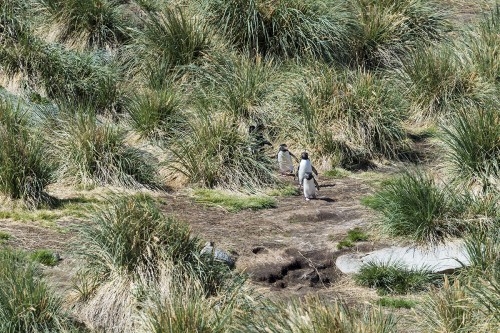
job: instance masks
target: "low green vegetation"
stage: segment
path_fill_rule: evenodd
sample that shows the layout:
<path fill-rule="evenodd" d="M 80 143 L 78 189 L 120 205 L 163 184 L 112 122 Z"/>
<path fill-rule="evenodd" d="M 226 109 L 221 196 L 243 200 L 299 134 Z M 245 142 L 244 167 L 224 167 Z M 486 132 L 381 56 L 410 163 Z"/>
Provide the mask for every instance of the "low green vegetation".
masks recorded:
<path fill-rule="evenodd" d="M 237 212 L 246 209 L 258 210 L 263 209 L 274 208 L 278 205 L 275 199 L 267 196 L 249 195 L 237 195 L 217 190 L 201 189 L 195 191 L 195 199 L 197 202 L 212 206 L 222 207 L 232 212 Z"/>
<path fill-rule="evenodd" d="M 350 175 L 350 174 L 351 173 L 346 170 L 338 168 L 334 168 L 330 170 L 328 170 L 322 173 L 322 176 L 329 178 L 335 179 L 342 178 L 346 177 Z"/>
<path fill-rule="evenodd" d="M 377 300 L 376 304 L 386 307 L 394 308 L 398 309 L 402 308 L 406 309 L 410 309 L 415 307 L 417 303 L 416 301 L 401 298 L 387 297 L 381 297 L 381 298 Z"/>
<path fill-rule="evenodd" d="M 33 251 L 29 256 L 29 258 L 33 261 L 37 262 L 46 266 L 54 266 L 58 263 L 58 259 L 54 253 L 50 250 L 45 249 L 41 249 L 39 250 Z"/>
<path fill-rule="evenodd" d="M 11 240 L 11 235 L 9 233 L 2 231 L 0 231 L 0 245 L 6 243 L 10 238 Z"/>
<path fill-rule="evenodd" d="M 287 184 L 289 185 L 287 185 L 270 191 L 268 193 L 269 196 L 278 197 L 282 197 L 295 196 L 299 195 L 299 192 L 296 186 Z"/>
<path fill-rule="evenodd" d="M 411 292 L 416 292 L 428 289 L 431 285 L 440 283 L 441 277 L 425 269 L 410 269 L 399 263 L 395 262 L 388 262 L 384 263 L 370 262 L 362 266 L 359 272 L 354 277 L 355 281 L 360 285 L 375 288 L 382 293 L 386 293 L 405 294 Z"/>
<path fill-rule="evenodd" d="M 362 229 L 357 227 L 348 231 L 347 236 L 337 244 L 337 249 L 349 248 L 354 246 L 355 242 L 364 241 L 368 240 L 368 236 Z"/>

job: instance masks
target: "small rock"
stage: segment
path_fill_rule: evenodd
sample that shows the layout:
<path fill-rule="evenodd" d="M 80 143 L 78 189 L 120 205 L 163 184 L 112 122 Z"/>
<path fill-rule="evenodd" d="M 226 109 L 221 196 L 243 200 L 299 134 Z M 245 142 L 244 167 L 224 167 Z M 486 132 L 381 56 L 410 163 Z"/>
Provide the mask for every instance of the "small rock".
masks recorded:
<path fill-rule="evenodd" d="M 200 252 L 200 256 L 211 256 L 215 259 L 214 260 L 222 262 L 226 264 L 231 268 L 233 268 L 235 264 L 235 262 L 233 258 L 226 252 L 218 248 L 215 248 L 214 243 L 215 242 L 207 242 L 203 248 Z"/>

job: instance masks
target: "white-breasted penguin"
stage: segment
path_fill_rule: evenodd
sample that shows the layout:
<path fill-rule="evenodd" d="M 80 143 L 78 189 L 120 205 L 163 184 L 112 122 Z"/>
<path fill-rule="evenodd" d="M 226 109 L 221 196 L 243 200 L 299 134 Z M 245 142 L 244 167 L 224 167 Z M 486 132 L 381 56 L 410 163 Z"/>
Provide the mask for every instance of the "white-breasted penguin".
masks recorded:
<path fill-rule="evenodd" d="M 293 175 L 294 167 L 292 159 L 293 156 L 296 160 L 298 162 L 296 158 L 288 149 L 286 144 L 281 144 L 279 148 L 279 151 L 277 156 L 279 169 L 281 174 L 292 173 Z"/>
<path fill-rule="evenodd" d="M 318 174 L 317 170 L 312 166 L 312 165 L 307 152 L 303 152 L 301 155 L 301 159 L 297 172 L 297 174 L 300 185 L 304 185 L 303 184 L 304 177 L 306 173 L 312 173 L 314 172 L 317 176 Z M 316 181 L 315 182 L 317 185 Z"/>
<path fill-rule="evenodd" d="M 309 200 L 313 198 L 316 198 L 316 183 L 313 175 L 312 172 L 306 172 L 303 179 L 303 186 L 304 196 L 306 200 Z"/>

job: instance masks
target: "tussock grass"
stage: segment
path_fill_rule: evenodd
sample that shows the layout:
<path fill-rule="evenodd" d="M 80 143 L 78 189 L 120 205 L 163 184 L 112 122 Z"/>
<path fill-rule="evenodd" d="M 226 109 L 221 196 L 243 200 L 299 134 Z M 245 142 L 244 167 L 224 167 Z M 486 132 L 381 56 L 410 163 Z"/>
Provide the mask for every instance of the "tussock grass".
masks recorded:
<path fill-rule="evenodd" d="M 192 235 L 189 226 L 180 222 L 173 218 L 164 216 L 151 198 L 143 195 L 110 198 L 109 205 L 95 213 L 90 224 L 82 226 L 78 251 L 85 263 L 75 284 L 80 301 L 77 306 L 83 319 L 91 328 L 104 327 L 111 332 L 136 332 L 140 322 L 141 310 L 150 297 L 149 292 L 158 288 L 169 288 L 162 280 L 181 274 L 194 280 L 199 284 L 206 295 L 217 294 L 232 275 L 227 267 L 219 265 L 211 260 L 203 261 L 198 256 L 201 246 L 200 238 Z M 175 287 L 184 288 L 184 284 L 179 284 Z"/>
<path fill-rule="evenodd" d="M 439 275 L 432 273 L 428 270 L 424 269 L 409 269 L 402 264 L 397 262 L 388 262 L 384 263 L 370 262 L 363 265 L 358 273 L 354 277 L 355 281 L 360 285 L 375 288 L 384 293 L 388 293 L 405 294 L 411 292 L 416 292 L 428 289 L 430 285 L 438 283 L 440 280 Z"/>
<path fill-rule="evenodd" d="M 228 56 L 224 54 L 215 55 L 210 65 L 202 68 L 203 72 L 200 73 L 202 84 L 201 94 L 198 94 L 199 103 L 206 104 L 212 104 L 221 109 L 246 122 L 255 122 L 260 123 L 269 118 L 262 109 L 270 99 L 277 88 L 276 77 L 277 73 L 276 66 L 271 63 L 258 60 L 254 61 L 246 57 Z"/>
<path fill-rule="evenodd" d="M 16 333 L 27 332 L 65 332 L 70 331 L 71 327 L 63 310 L 61 301 L 48 287 L 45 281 L 40 278 L 40 274 L 34 266 L 26 260 L 22 254 L 6 249 L 0 249 L 0 331 Z"/>
<path fill-rule="evenodd" d="M 179 7 L 165 7 L 160 11 L 148 11 L 143 20 L 143 27 L 134 31 L 134 42 L 130 47 L 130 54 L 127 56 L 135 69 L 141 71 L 152 88 L 158 89 L 165 86 L 168 82 L 168 78 L 174 74 L 174 70 L 180 70 L 184 67 L 195 63 L 210 51 L 210 34 L 206 25 L 203 21 L 194 16 L 191 16 Z"/>
<path fill-rule="evenodd" d="M 383 297 L 378 300 L 377 301 L 376 303 L 382 306 L 387 307 L 399 309 L 402 308 L 406 309 L 410 309 L 415 307 L 417 303 L 415 301 L 399 298 L 387 297 Z"/>
<path fill-rule="evenodd" d="M 440 290 L 436 290 L 431 294 L 427 298 L 416 310 L 419 316 L 418 325 L 427 332 L 476 332 L 487 332 L 483 330 L 478 330 L 479 326 L 477 320 L 476 312 L 472 307 L 464 288 L 460 284 L 456 279 L 452 284 L 445 278 L 444 286 Z"/>
<path fill-rule="evenodd" d="M 235 119 L 227 115 L 210 114 L 206 111 L 200 111 L 190 117 L 186 130 L 175 137 L 168 150 L 172 157 L 167 166 L 172 172 L 184 175 L 189 182 L 207 187 L 238 188 L 245 188 L 251 190 L 274 185 L 278 182 L 278 178 L 273 172 L 274 165 L 270 159 L 262 153 L 252 154 L 249 136 L 244 132 L 239 130 Z"/>
<path fill-rule="evenodd" d="M 454 173 L 461 182 L 471 185 L 476 184 L 480 186 L 484 192 L 491 190 L 500 190 L 500 113 L 496 107 L 489 107 L 484 109 L 473 109 L 463 110 L 452 120 L 450 124 L 444 127 L 443 140 L 448 149 L 447 153 L 447 157 L 453 168 Z"/>
<path fill-rule="evenodd" d="M 447 15 L 434 1 L 422 0 L 402 0 L 398 1 L 386 0 L 353 0 L 349 2 L 355 11 L 357 31 L 354 42 L 354 47 L 357 63 L 369 68 L 375 68 L 381 66 L 395 66 L 398 59 L 403 58 L 411 51 L 419 48 L 423 44 L 444 39 L 451 27 Z"/>
<path fill-rule="evenodd" d="M 332 302 L 325 301 L 316 296 L 308 296 L 304 300 L 296 301 L 298 300 L 291 301 L 287 304 L 278 304 L 272 303 L 264 305 L 263 311 L 258 311 L 252 321 L 245 321 L 238 327 L 240 332 L 270 332 L 274 333 L 283 332 L 310 332 L 325 333 L 330 332 L 349 333 L 354 332 L 387 333 L 395 331 L 396 320 L 392 315 L 383 313 L 380 309 L 374 308 L 367 308 L 359 310 L 350 308 L 340 301 Z"/>
<path fill-rule="evenodd" d="M 361 70 L 340 72 L 329 70 L 322 73 L 319 80 L 311 82 L 305 91 L 301 91 L 294 97 L 296 104 L 296 112 L 303 117 L 302 123 L 305 128 L 301 129 L 308 136 L 300 139 L 305 140 L 318 150 L 321 155 L 334 155 L 339 156 L 341 166 L 345 168 L 354 167 L 363 163 L 368 159 L 380 157 L 392 158 L 397 157 L 398 153 L 407 148 L 406 134 L 402 127 L 401 122 L 407 116 L 401 111 L 404 106 L 404 102 L 402 98 L 387 81 L 376 74 Z"/>
<path fill-rule="evenodd" d="M 327 1 L 287 1 L 269 2 L 258 0 L 232 0 L 228 1 L 214 0 L 206 0 L 203 9 L 209 23 L 238 49 L 255 55 L 268 56 L 274 56 L 282 58 L 306 58 L 310 57 L 329 60 L 340 58 L 347 52 L 347 40 L 351 33 L 352 25 L 352 18 L 343 3 Z"/>
<path fill-rule="evenodd" d="M 252 195 L 250 196 L 236 195 L 215 190 L 205 189 L 195 190 L 195 200 L 197 202 L 212 206 L 217 206 L 222 207 L 232 212 L 237 212 L 246 209 L 258 210 L 261 209 L 275 208 L 277 205 L 276 199 L 265 196 L 256 196 Z"/>
<path fill-rule="evenodd" d="M 43 24 L 48 25 L 47 29 L 54 29 L 58 30 L 57 36 L 60 41 L 69 41 L 73 43 L 80 43 L 85 40 L 85 45 L 91 48 L 102 48 L 108 46 L 116 46 L 128 39 L 128 23 L 125 19 L 124 7 L 120 5 L 125 1 L 115 0 L 103 0 L 99 1 L 91 0 L 34 0 L 35 4 L 40 13 L 44 14 L 46 19 Z"/>
<path fill-rule="evenodd" d="M 90 185 L 98 185 L 115 184 L 130 187 L 155 186 L 156 169 L 154 160 L 144 152 L 127 144 L 126 137 L 127 133 L 116 125 L 108 122 L 100 122 L 91 112 L 84 110 L 77 110 L 74 115 L 63 115 L 56 120 L 57 125 L 53 132 L 53 148 L 51 154 L 58 163 L 58 173 L 60 178 L 65 179 L 75 184 Z"/>
<path fill-rule="evenodd" d="M 380 189 L 373 198 L 364 201 L 368 206 L 382 213 L 380 224 L 383 231 L 392 236 L 402 236 L 417 242 L 429 242 L 434 243 L 442 241 L 449 236 L 458 235 L 461 227 L 451 220 L 459 215 L 465 208 L 458 205 L 456 199 L 448 189 L 438 187 L 430 176 L 420 171 L 405 172 L 405 173 L 392 181 L 384 183 Z"/>
<path fill-rule="evenodd" d="M 166 88 L 158 91 L 154 90 L 148 90 L 142 94 L 136 94 L 128 104 L 127 110 L 130 116 L 131 124 L 135 131 L 143 137 L 157 139 L 166 139 L 172 136 L 173 132 L 177 130 L 180 125 L 181 117 L 179 110 L 180 103 L 176 92 L 171 88 Z"/>
<path fill-rule="evenodd" d="M 437 120 L 441 118 L 448 119 L 453 115 L 455 108 L 478 106 L 483 105 L 496 99 L 496 93 L 493 85 L 482 79 L 470 65 L 462 59 L 456 49 L 452 46 L 446 44 L 442 46 L 423 47 L 417 50 L 407 59 L 403 62 L 401 68 L 397 72 L 400 84 L 407 87 L 406 93 L 411 104 L 412 117 L 418 120 L 429 119 Z"/>
<path fill-rule="evenodd" d="M 246 303 L 250 303 L 244 297 L 248 291 L 242 288 L 242 281 L 236 281 L 225 286 L 224 291 L 217 295 L 207 297 L 201 285 L 187 276 L 168 274 L 158 285 L 163 287 L 150 290 L 154 293 L 145 316 L 144 325 L 146 331 L 158 333 L 163 332 L 229 332 L 234 330 L 234 324 L 240 315 L 245 316 L 243 312 L 251 310 Z"/>
<path fill-rule="evenodd" d="M 0 101 L 0 192 L 8 196 L 13 199 L 22 199 L 26 206 L 30 208 L 35 208 L 43 204 L 51 204 L 53 200 L 44 190 L 46 186 L 53 181 L 53 165 L 46 159 L 47 151 L 46 147 L 37 132 L 31 133 L 27 117 L 18 107 L 13 106 L 10 102 Z"/>
<path fill-rule="evenodd" d="M 500 7 L 497 3 L 488 14 L 486 13 L 483 18 L 478 27 L 474 27 L 465 37 L 465 41 L 464 42 L 467 46 L 469 60 L 473 65 L 485 79 L 496 84 L 500 83 L 500 47 L 498 41 L 498 35 L 500 32 Z"/>

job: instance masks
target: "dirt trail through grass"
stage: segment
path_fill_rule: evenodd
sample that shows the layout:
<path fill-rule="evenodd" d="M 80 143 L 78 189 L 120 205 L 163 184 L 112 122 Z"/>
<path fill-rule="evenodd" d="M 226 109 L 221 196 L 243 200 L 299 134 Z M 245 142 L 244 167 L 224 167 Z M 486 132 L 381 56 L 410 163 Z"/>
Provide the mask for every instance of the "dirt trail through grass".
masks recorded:
<path fill-rule="evenodd" d="M 250 276 L 251 283 L 265 294 L 274 294 L 282 296 L 301 295 L 311 292 L 329 293 L 340 280 L 345 280 L 335 266 L 335 258 L 351 249 L 338 250 L 336 245 L 346 235 L 348 230 L 358 227 L 367 228 L 373 220 L 373 213 L 360 204 L 360 199 L 373 191 L 368 175 L 378 178 L 385 175 L 379 171 L 354 175 L 339 179 L 319 179 L 321 189 L 316 200 L 306 201 L 302 195 L 278 198 L 277 208 L 254 211 L 246 210 L 235 213 L 228 212 L 222 208 L 210 207 L 194 202 L 193 197 L 187 194 L 175 193 L 159 196 L 161 207 L 164 212 L 178 217 L 191 225 L 193 232 L 206 240 L 214 241 L 217 246 L 230 252 L 237 257 L 237 269 L 246 271 Z M 10 220 L 0 220 L 0 230 L 12 235 L 9 245 L 27 250 L 46 248 L 55 251 L 62 252 L 65 258 L 54 271 L 53 279 L 59 287 L 69 286 L 71 269 L 72 261 L 68 251 L 75 233 L 66 220 L 56 221 L 55 226 L 65 226 L 64 233 L 53 227 L 46 227 L 37 222 L 21 222 Z M 369 241 L 356 243 L 354 250 L 370 250 L 382 246 Z"/>
<path fill-rule="evenodd" d="M 306 201 L 303 196 L 279 198 L 277 208 L 255 211 L 248 210 L 237 213 L 230 213 L 221 208 L 193 204 L 193 199 L 186 195 L 174 195 L 164 197 L 162 207 L 165 212 L 177 216 L 191 225 L 194 232 L 207 240 L 215 241 L 217 246 L 227 250 L 238 257 L 237 268 L 249 272 L 252 282 L 265 292 L 278 292 L 285 296 L 293 294 L 303 294 L 319 288 L 328 288 L 341 278 L 341 274 L 335 267 L 335 257 L 349 250 L 337 250 L 336 244 L 351 228 L 368 226 L 373 219 L 373 214 L 360 204 L 360 199 L 373 191 L 367 182 L 354 176 L 334 180 L 324 179 L 319 181 L 321 189 L 317 200 Z M 376 246 L 369 241 L 357 244 L 364 249 L 371 249 Z"/>

